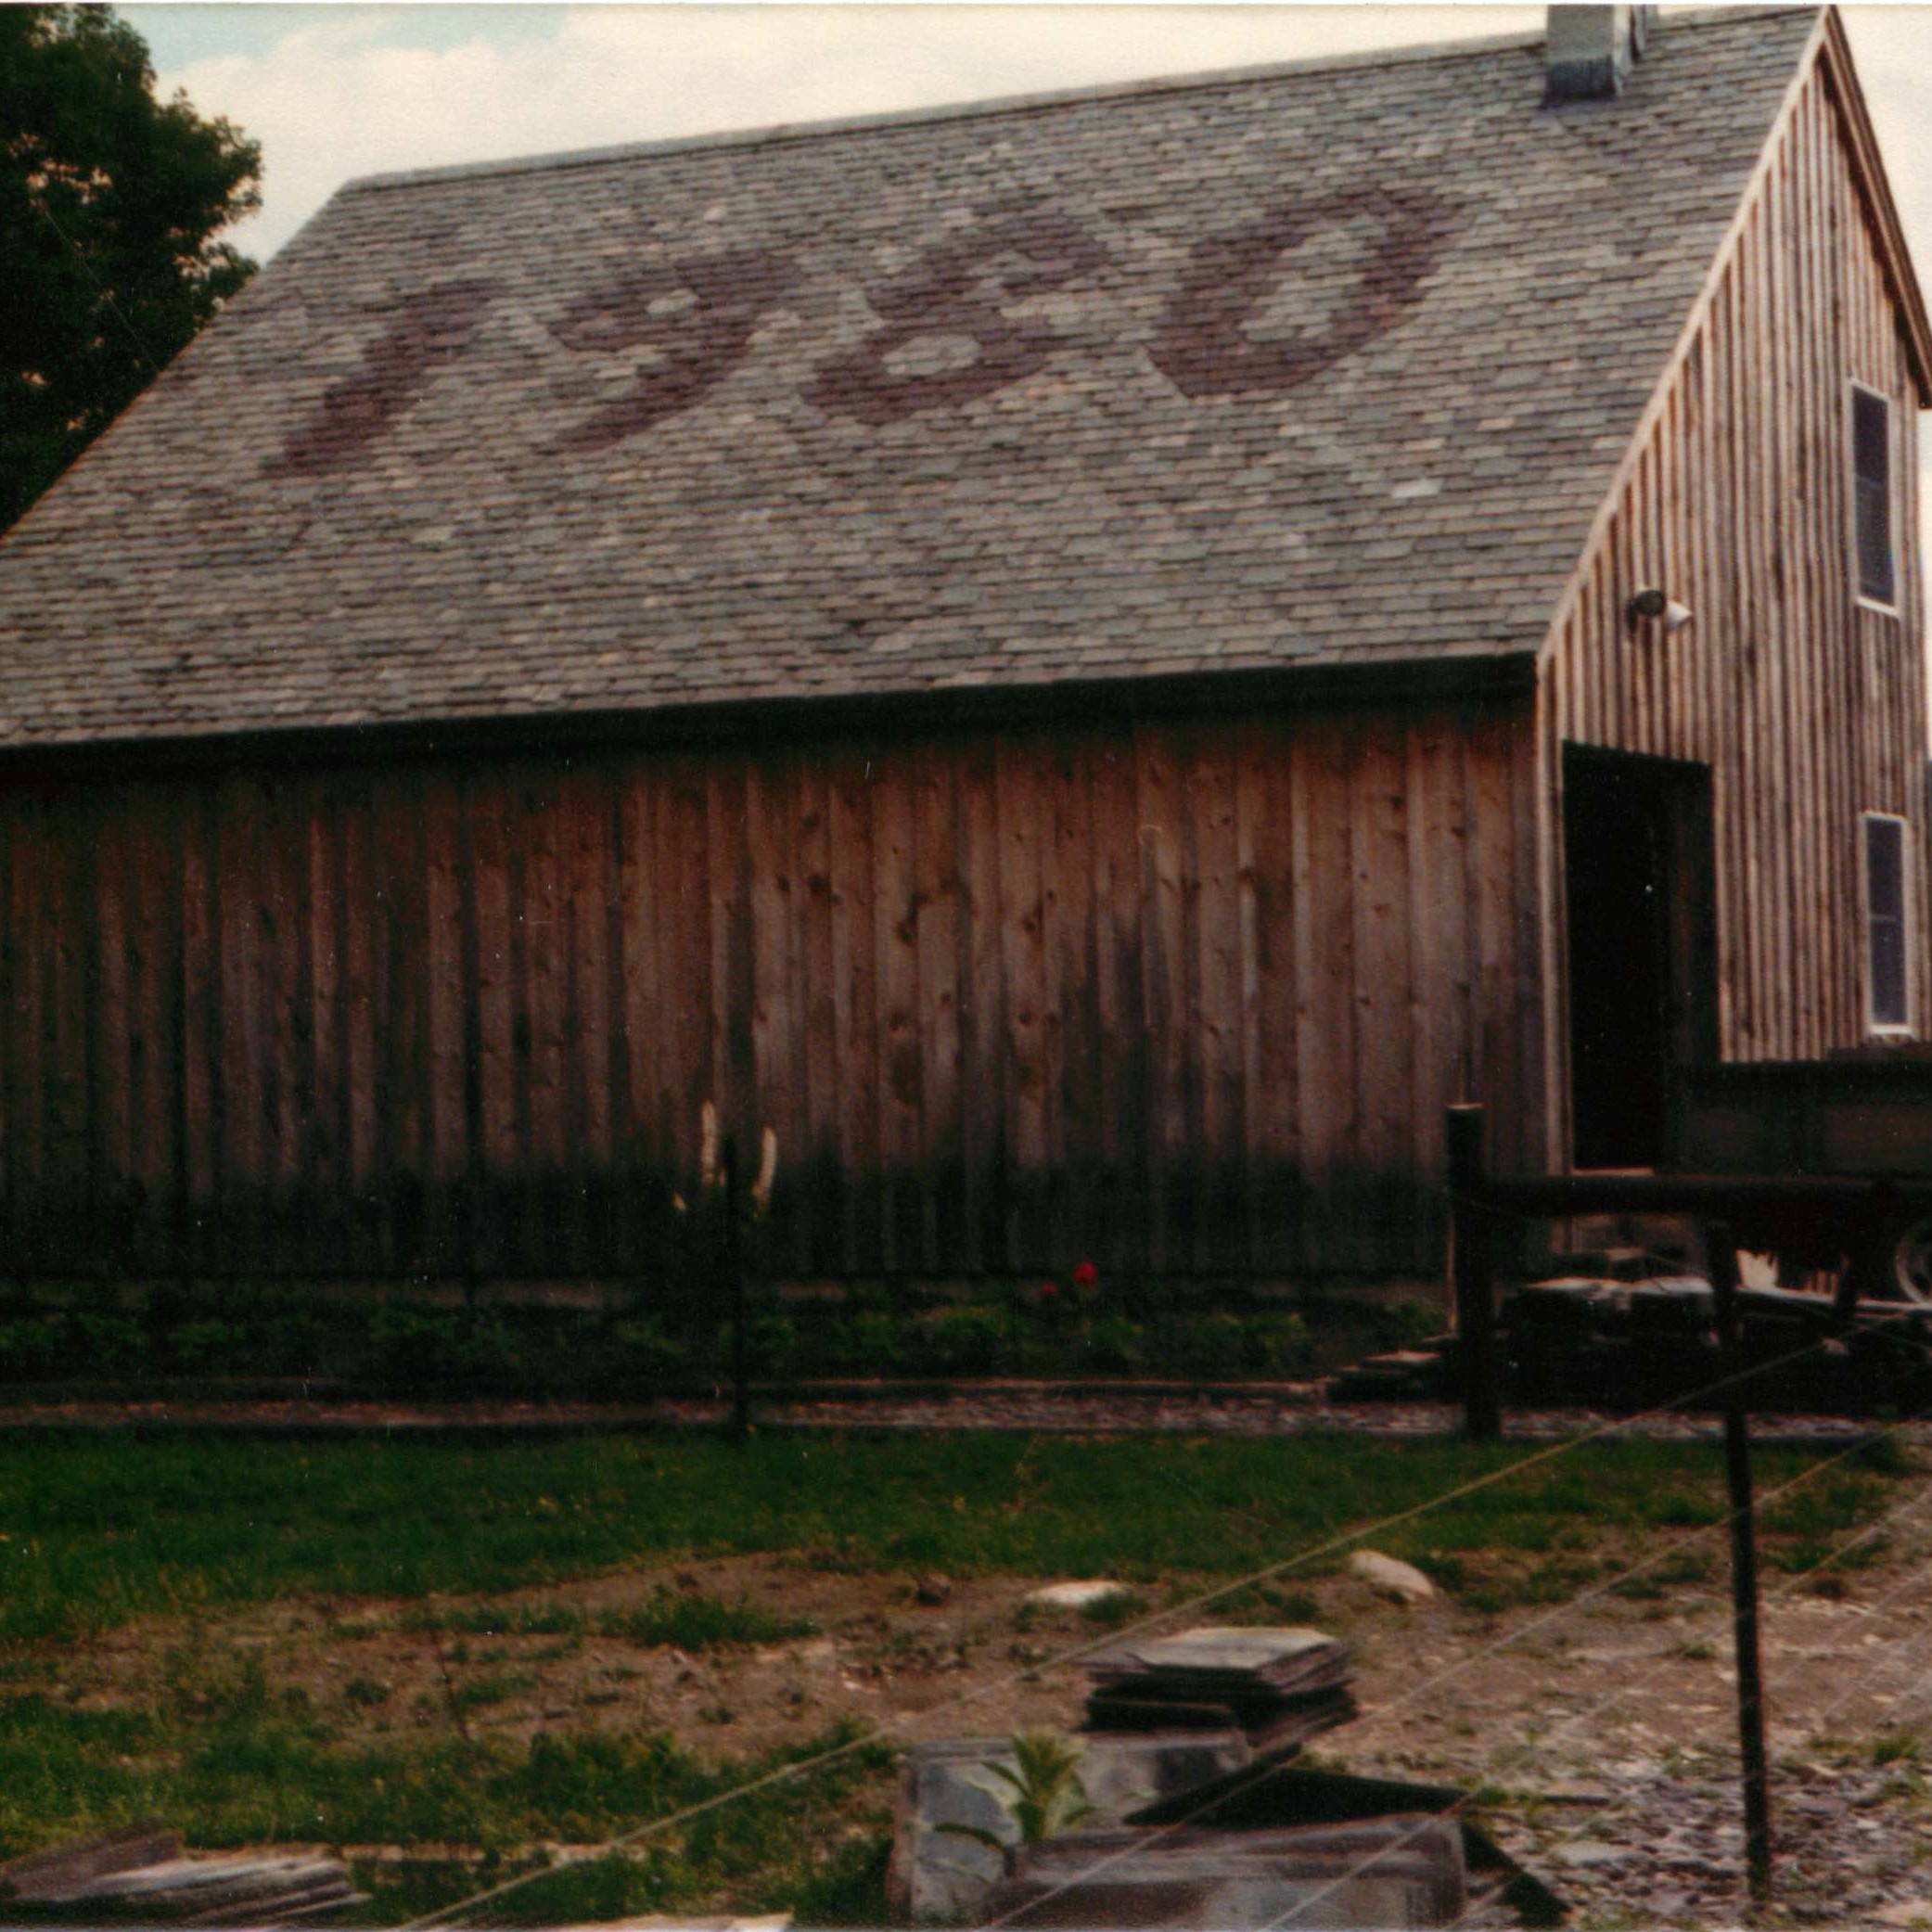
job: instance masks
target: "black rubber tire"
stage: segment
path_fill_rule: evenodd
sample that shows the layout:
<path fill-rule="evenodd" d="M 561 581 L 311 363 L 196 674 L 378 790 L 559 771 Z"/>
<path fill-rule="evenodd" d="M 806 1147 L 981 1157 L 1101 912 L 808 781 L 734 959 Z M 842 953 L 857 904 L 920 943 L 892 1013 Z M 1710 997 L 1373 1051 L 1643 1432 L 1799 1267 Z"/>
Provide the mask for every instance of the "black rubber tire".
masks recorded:
<path fill-rule="evenodd" d="M 1898 1299 L 1917 1305 L 1932 1306 L 1932 1214 L 1919 1213 L 1900 1222 L 1888 1244 L 1891 1277 L 1896 1286 Z"/>

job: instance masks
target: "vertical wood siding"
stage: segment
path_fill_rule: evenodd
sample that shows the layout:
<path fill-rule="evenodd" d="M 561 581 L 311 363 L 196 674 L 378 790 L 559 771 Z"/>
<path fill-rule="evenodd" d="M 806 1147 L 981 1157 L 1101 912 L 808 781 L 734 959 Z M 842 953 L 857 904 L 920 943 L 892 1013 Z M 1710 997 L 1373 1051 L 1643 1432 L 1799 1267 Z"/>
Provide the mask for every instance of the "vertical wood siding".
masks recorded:
<path fill-rule="evenodd" d="M 1503 1161 L 1533 1160 L 1542 1133 L 1540 1030 L 1533 711 L 1452 708 L 933 736 L 732 751 L 669 750 L 12 786 L 0 794 L 0 1171 L 16 1270 L 310 1273 L 621 1277 L 647 1265 L 652 1213 L 693 1178 L 706 1099 L 749 1147 L 768 1122 L 782 1150 L 773 1232 L 782 1266 L 801 1275 L 1056 1270 L 1080 1258 L 1169 1273 L 1430 1269 L 1438 1261 L 1440 1109 L 1465 1094 L 1491 1103 Z"/>
<path fill-rule="evenodd" d="M 1552 737 L 1708 764 L 1713 768 L 1720 1037 L 1727 1059 L 1816 1058 L 1865 1038 L 1861 814 L 1873 810 L 1908 818 L 1916 890 L 1911 992 L 1916 1030 L 1932 1030 L 1926 970 L 1926 704 L 1922 660 L 1914 385 L 1880 257 L 1841 134 L 1831 63 L 1813 67 L 1745 217 L 1735 248 L 1602 540 L 1587 558 L 1579 596 L 1548 662 Z M 1898 613 L 1887 615 L 1857 599 L 1850 504 L 1849 385 L 1855 380 L 1892 399 Z M 1624 626 L 1625 600 L 1644 585 L 1659 585 L 1695 610 L 1695 622 L 1673 636 Z M 1545 751 L 1551 819 L 1561 825 L 1561 758 Z"/>

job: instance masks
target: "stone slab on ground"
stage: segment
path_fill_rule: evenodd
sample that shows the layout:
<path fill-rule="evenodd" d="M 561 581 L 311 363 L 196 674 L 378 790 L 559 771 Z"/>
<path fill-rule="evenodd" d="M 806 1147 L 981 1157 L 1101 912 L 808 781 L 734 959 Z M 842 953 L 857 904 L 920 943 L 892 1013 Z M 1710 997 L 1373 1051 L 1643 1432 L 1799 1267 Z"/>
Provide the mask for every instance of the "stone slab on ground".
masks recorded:
<path fill-rule="evenodd" d="M 1001 1847 L 1018 1847 L 1020 1832 L 988 1767 L 1017 1765 L 1011 1739 L 992 1736 L 938 1741 L 914 1746 L 902 1772 L 889 1892 L 895 1908 L 919 1922 L 966 1918 L 976 1913 L 1006 1869 L 1003 1851 L 973 1834 L 985 1833 Z M 1222 1778 L 1251 1762 L 1251 1748 L 1239 1730 L 1081 1737 L 1080 1776 L 1092 1824 L 1116 1824 L 1130 1813 Z"/>
<path fill-rule="evenodd" d="M 1414 1566 L 1374 1550 L 1360 1550 L 1350 1555 L 1348 1569 L 1383 1595 L 1414 1606 L 1433 1599 L 1437 1593 L 1430 1580 Z"/>
<path fill-rule="evenodd" d="M 1313 1928 L 1402 1928 L 1452 1926 L 1463 1912 L 1467 1895 L 1461 1833 L 1454 1822 L 1426 1815 L 1399 1815 L 1355 1823 L 1241 1832 L 1182 1829 L 1164 1832 L 1086 1831 L 1057 1835 L 1016 1853 L 1014 1872 L 987 1900 L 987 1915 L 996 1923 L 1019 1914 L 1029 1926 L 1094 1928 L 1211 1927 L 1220 1932 L 1292 1925 Z"/>
<path fill-rule="evenodd" d="M 1136 1594 L 1132 1585 L 1117 1580 L 1102 1579 L 1063 1581 L 1030 1593 L 1025 1601 L 1047 1608 L 1081 1611 Z"/>

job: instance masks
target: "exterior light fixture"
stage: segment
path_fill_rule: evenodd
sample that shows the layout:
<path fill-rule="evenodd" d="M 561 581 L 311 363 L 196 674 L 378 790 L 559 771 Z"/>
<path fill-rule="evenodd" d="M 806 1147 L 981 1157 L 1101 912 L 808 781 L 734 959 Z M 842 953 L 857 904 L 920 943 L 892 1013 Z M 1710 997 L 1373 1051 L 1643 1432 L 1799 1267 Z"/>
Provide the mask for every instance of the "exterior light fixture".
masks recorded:
<path fill-rule="evenodd" d="M 1644 623 L 1659 623 L 1667 634 L 1681 631 L 1692 621 L 1694 613 L 1688 606 L 1670 598 L 1661 588 L 1646 587 L 1637 592 L 1626 604 L 1624 615 L 1627 626 L 1632 633 Z"/>

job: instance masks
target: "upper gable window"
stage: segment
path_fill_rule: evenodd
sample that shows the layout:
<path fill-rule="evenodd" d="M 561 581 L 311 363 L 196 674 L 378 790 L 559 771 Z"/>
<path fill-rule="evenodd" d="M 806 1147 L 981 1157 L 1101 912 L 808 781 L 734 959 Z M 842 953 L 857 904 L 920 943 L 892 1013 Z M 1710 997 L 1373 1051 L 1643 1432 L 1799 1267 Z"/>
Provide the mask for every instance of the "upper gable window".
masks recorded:
<path fill-rule="evenodd" d="M 1858 593 L 1862 599 L 1891 608 L 1897 605 L 1893 540 L 1891 408 L 1887 398 L 1856 384 L 1851 388 L 1852 505 Z"/>

